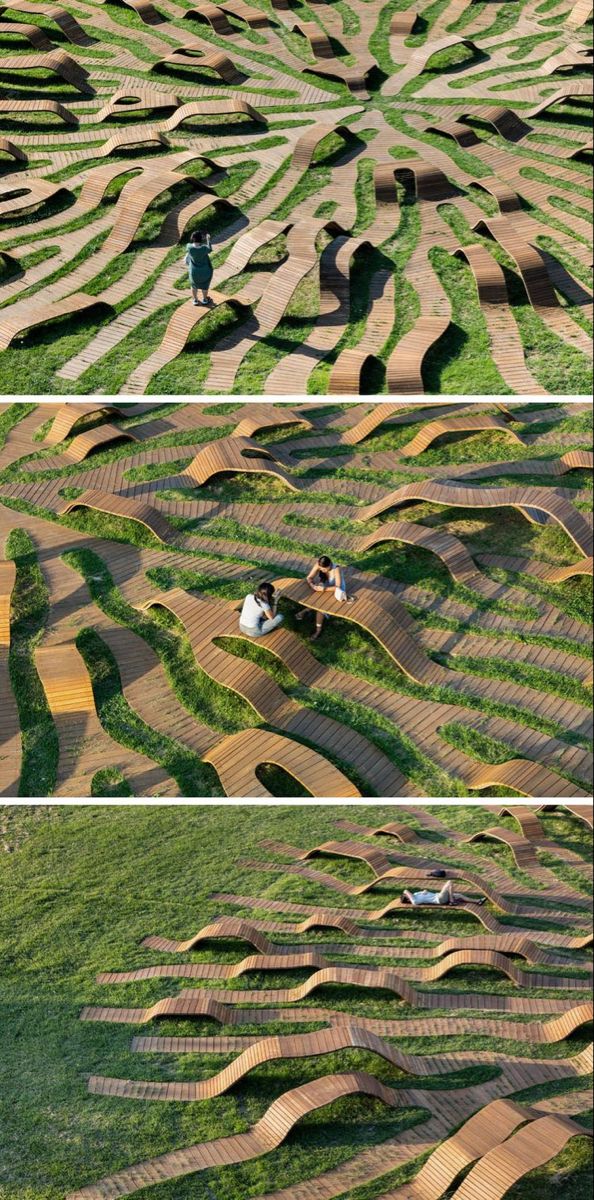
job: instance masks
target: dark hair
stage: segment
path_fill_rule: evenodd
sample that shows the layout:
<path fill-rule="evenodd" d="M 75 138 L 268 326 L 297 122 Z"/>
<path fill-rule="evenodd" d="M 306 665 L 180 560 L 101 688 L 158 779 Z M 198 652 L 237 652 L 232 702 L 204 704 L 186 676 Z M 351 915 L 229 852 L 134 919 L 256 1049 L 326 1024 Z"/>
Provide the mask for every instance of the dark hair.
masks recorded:
<path fill-rule="evenodd" d="M 202 244 L 207 239 L 204 233 L 200 231 L 194 231 L 191 235 L 190 239 L 192 243 Z"/>
<path fill-rule="evenodd" d="M 318 566 L 326 570 L 332 568 L 333 564 L 331 558 L 326 555 L 322 555 L 318 560 Z"/>
<path fill-rule="evenodd" d="M 254 597 L 261 606 L 264 604 L 271 606 L 274 594 L 274 588 L 271 582 L 265 582 L 260 584 L 254 593 Z"/>
<path fill-rule="evenodd" d="M 402 904 L 410 904 L 411 902 L 406 893 L 407 892 L 403 892 L 401 899 Z"/>

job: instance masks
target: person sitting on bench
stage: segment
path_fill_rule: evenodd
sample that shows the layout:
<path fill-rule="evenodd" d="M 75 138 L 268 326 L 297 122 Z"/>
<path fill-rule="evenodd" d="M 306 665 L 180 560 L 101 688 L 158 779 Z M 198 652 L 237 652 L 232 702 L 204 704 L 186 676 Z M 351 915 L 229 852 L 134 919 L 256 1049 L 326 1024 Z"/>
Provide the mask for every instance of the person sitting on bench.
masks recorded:
<path fill-rule="evenodd" d="M 483 897 L 476 900 L 462 893 L 454 893 L 453 881 L 447 880 L 440 892 L 424 890 L 416 892 L 405 890 L 402 897 L 403 901 L 414 906 L 439 905 L 484 904 L 486 899 Z"/>
<path fill-rule="evenodd" d="M 333 562 L 329 556 L 321 555 L 313 565 L 306 578 L 306 582 L 311 591 L 323 592 L 330 588 L 334 589 L 335 598 L 339 601 L 353 603 L 356 597 L 347 594 L 344 572 L 343 568 Z M 315 631 L 311 636 L 311 640 L 317 640 L 321 634 L 324 621 L 324 613 L 316 611 L 315 616 Z M 302 620 L 309 610 L 303 608 L 296 616 L 296 620 Z"/>
<path fill-rule="evenodd" d="M 278 601 L 278 596 L 271 582 L 263 582 L 254 593 L 247 595 L 243 603 L 239 619 L 240 631 L 251 637 L 259 637 L 270 632 L 281 624 L 283 620 L 282 614 L 277 613 Z"/>

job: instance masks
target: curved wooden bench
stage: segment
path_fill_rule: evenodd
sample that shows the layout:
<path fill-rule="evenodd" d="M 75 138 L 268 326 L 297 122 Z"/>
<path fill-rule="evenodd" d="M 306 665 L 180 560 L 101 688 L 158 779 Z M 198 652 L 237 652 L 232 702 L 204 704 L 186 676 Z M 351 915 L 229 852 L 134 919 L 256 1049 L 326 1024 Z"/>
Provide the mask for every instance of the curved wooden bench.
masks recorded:
<path fill-rule="evenodd" d="M 220 52 L 215 51 L 209 54 L 204 54 L 204 42 L 197 42 L 189 42 L 177 47 L 173 52 L 153 63 L 149 69 L 153 71 L 166 66 L 177 66 L 187 69 L 193 67 L 209 70 L 218 75 L 226 83 L 240 83 L 247 77 L 239 70 L 228 56 Z"/>
<path fill-rule="evenodd" d="M 89 72 L 82 68 L 78 62 L 69 55 L 61 51 L 55 50 L 43 54 L 6 57 L 2 58 L 2 71 L 27 71 L 43 69 L 59 76 L 81 93 L 89 95 L 94 93 L 92 88 L 88 82 Z"/>
<path fill-rule="evenodd" d="M 592 1136 L 591 1130 L 565 1116 L 555 1114 L 538 1118 L 489 1151 L 471 1171 L 453 1194 L 452 1200 L 482 1200 L 487 1194 L 495 1200 L 506 1195 L 512 1186 L 529 1172 L 554 1158 L 573 1136 Z"/>
<path fill-rule="evenodd" d="M 357 797 L 361 794 L 346 776 L 314 750 L 290 739 L 261 729 L 248 729 L 227 737 L 203 756 L 203 760 L 215 767 L 227 796 L 270 796 L 271 794 L 257 778 L 256 768 L 265 763 L 271 763 L 282 768 L 305 787 L 315 797 Z"/>
<path fill-rule="evenodd" d="M 218 474 L 230 472 L 270 474 L 282 480 L 293 491 L 300 490 L 291 478 L 278 464 L 272 451 L 248 437 L 229 437 L 218 439 L 202 448 L 182 474 L 182 478 L 188 479 L 188 486 L 201 486 Z"/>
<path fill-rule="evenodd" d="M 392 14 L 390 22 L 390 35 L 401 35 L 403 38 L 409 36 L 412 32 L 418 16 L 416 11 L 407 10 L 402 12 L 396 12 Z"/>
<path fill-rule="evenodd" d="M 218 6 L 206 0 L 202 0 L 202 3 L 192 8 L 186 10 L 182 15 L 182 19 L 195 19 L 201 23 L 208 24 L 219 35 L 224 36 L 235 33 L 234 27 L 229 22 L 223 10 Z"/>
<path fill-rule="evenodd" d="M 49 445 L 56 445 L 68 438 L 78 422 L 82 417 L 99 415 L 103 413 L 107 415 L 123 415 L 124 411 L 120 406 L 111 404 L 104 404 L 99 401 L 82 401 L 65 402 L 58 411 L 44 440 Z"/>
<path fill-rule="evenodd" d="M 88 489 L 75 499 L 62 501 L 57 511 L 62 515 L 71 512 L 77 508 L 87 508 L 138 522 L 146 528 L 160 541 L 167 544 L 176 543 L 176 532 L 161 514 L 153 507 L 141 501 L 110 493 Z"/>
<path fill-rule="evenodd" d="M 3 34 L 18 35 L 26 40 L 36 49 L 43 51 L 51 51 L 56 48 L 54 44 L 44 33 L 42 29 L 35 25 L 17 22 L 6 22 L 0 21 L 0 36 Z M 0 6 L 1 13 L 3 6 Z"/>
<path fill-rule="evenodd" d="M 8 114 L 15 113 L 20 116 L 30 113 L 45 112 L 51 113 L 57 116 L 67 124 L 78 125 L 78 119 L 74 113 L 66 107 L 58 102 L 52 100 L 38 99 L 33 100 L 23 99 L 12 99 L 0 98 L 0 114 Z"/>
<path fill-rule="evenodd" d="M 412 501 L 424 501 L 441 505 L 470 508 L 517 507 L 530 521 L 535 519 L 530 513 L 545 513 L 560 525 L 574 542 L 585 557 L 590 557 L 592 536 L 591 529 L 578 510 L 569 502 L 556 495 L 553 491 L 542 487 L 523 486 L 493 488 L 464 487 L 436 481 L 406 484 L 369 505 L 355 509 L 353 515 L 356 520 L 369 520 L 393 507 Z"/>
<path fill-rule="evenodd" d="M 308 43 L 313 54 L 316 59 L 328 59 L 333 60 L 335 56 L 328 36 L 316 22 L 299 21 L 292 24 L 290 31 L 294 34 L 300 35 Z"/>
<path fill-rule="evenodd" d="M 246 22 L 249 27 L 256 30 L 270 26 L 270 20 L 268 14 L 246 3 L 245 0 L 223 0 L 223 2 L 219 2 L 218 7 L 232 15 Z M 273 4 L 272 7 L 280 7 L 280 5 Z M 289 7 L 287 3 L 284 7 Z"/>
<path fill-rule="evenodd" d="M 232 296 L 210 288 L 209 297 L 213 302 L 211 306 L 195 307 L 191 299 L 178 306 L 173 313 L 167 326 L 160 346 L 137 366 L 126 381 L 125 393 L 144 395 L 148 384 L 155 374 L 181 354 L 186 346 L 191 334 L 197 325 L 216 309 L 226 304 L 238 314 L 246 314 L 249 310 L 248 306 Z"/>
<path fill-rule="evenodd" d="M 319 752 L 336 756 L 353 767 L 378 795 L 400 795 L 406 782 L 394 764 L 364 736 L 323 714 L 307 709 L 288 697 L 264 669 L 249 660 L 245 660 L 216 644 L 218 639 L 225 637 L 248 641 L 249 637 L 239 629 L 237 614 L 214 601 L 173 588 L 161 596 L 148 601 L 144 606 L 162 605 L 170 610 L 184 625 L 198 664 L 216 682 L 243 697 L 259 716 L 286 735 L 313 743 Z M 305 653 L 299 640 L 289 631 L 280 628 L 266 636 L 266 648 L 282 661 L 295 676 L 312 686 L 318 678 L 319 669 L 315 659 Z M 335 777 L 318 779 L 320 786 L 337 786 L 339 780 Z M 294 743 L 285 746 L 285 758 L 290 748 L 293 757 Z M 343 779 L 342 786 L 352 788 Z M 252 777 L 250 786 L 256 786 Z"/>
<path fill-rule="evenodd" d="M 318 988 L 331 984 L 390 992 L 412 1007 L 424 1009 L 450 1009 L 458 1011 L 480 1008 L 486 1010 L 527 1015 L 545 1012 L 556 1012 L 563 1009 L 564 1001 L 502 995 L 494 993 L 456 993 L 420 991 L 395 972 L 378 968 L 368 969 L 350 966 L 332 966 L 317 971 L 303 983 L 293 988 L 265 989 L 242 988 L 238 990 L 185 988 L 177 995 L 164 998 L 145 1009 L 137 1009 L 96 1007 L 84 1008 L 80 1019 L 123 1024 L 142 1024 L 158 1018 L 212 1016 L 213 1001 L 220 1004 L 226 1014 L 225 1005 L 247 1003 L 281 1005 L 298 1003 Z M 215 1019 L 221 1020 L 220 1010 Z"/>
<path fill-rule="evenodd" d="M 413 159 L 409 160 L 395 160 L 394 173 L 396 179 L 405 184 L 412 180 L 414 188 L 414 193 L 419 201 L 436 201 L 448 199 L 459 194 L 459 189 L 454 186 L 442 170 L 427 161 Z"/>
<path fill-rule="evenodd" d="M 98 973 L 96 983 L 107 985 L 166 978 L 181 979 L 227 980 L 238 978 L 247 973 L 288 970 L 313 969 L 320 972 L 335 966 L 324 954 L 317 952 L 312 948 L 291 953 L 249 955 L 239 962 L 230 964 L 204 963 L 161 964 L 128 971 Z M 402 967 L 390 972 L 394 988 L 409 979 L 424 983 L 435 982 L 461 966 L 484 966 L 500 973 L 520 988 L 534 987 L 564 990 L 588 990 L 590 980 L 577 977 L 565 977 L 523 971 L 510 962 L 506 955 L 490 949 L 463 948 L 449 952 L 439 961 L 427 967 Z M 381 972 L 383 968 L 369 968 L 369 971 Z M 370 947 L 368 954 L 374 953 Z"/>
<path fill-rule="evenodd" d="M 469 126 L 457 121 L 450 121 L 439 124 L 428 124 L 425 128 L 426 132 L 448 137 L 455 141 L 461 148 L 469 148 L 480 143 L 481 140 L 473 129 Z"/>
<path fill-rule="evenodd" d="M 180 104 L 179 98 L 173 94 L 139 86 L 138 88 L 122 88 L 113 93 L 109 100 L 94 116 L 94 121 L 100 123 L 114 116 L 133 114 L 143 110 L 156 111 L 177 108 Z"/>
<path fill-rule="evenodd" d="M 25 13 L 29 15 L 41 15 L 47 20 L 55 23 L 61 30 L 67 39 L 74 44 L 85 46 L 93 43 L 93 39 L 85 33 L 84 29 L 69 12 L 62 8 L 41 3 L 29 3 L 25 0 L 11 0 L 11 2 L 0 3 L 0 13 L 7 10 Z"/>
<path fill-rule="evenodd" d="M 426 958 L 437 959 L 459 950 L 494 951 L 501 955 L 520 956 L 533 965 L 571 965 L 567 957 L 553 954 L 537 944 L 521 931 L 506 934 L 471 937 L 449 937 L 430 947 L 377 946 L 374 939 L 362 945 L 352 946 L 323 943 L 319 948 L 327 954 L 364 952 L 371 956 L 385 950 L 387 955 L 399 958 Z M 150 936 L 143 939 L 141 946 L 165 953 L 186 953 L 206 942 L 224 940 L 242 941 L 253 946 L 261 955 L 292 956 L 304 950 L 315 950 L 315 946 L 293 946 L 272 941 L 264 934 L 262 926 L 270 926 L 270 922 L 257 922 L 235 917 L 218 917 L 186 941 L 177 941 L 157 936 Z M 301 926 L 291 927 L 281 923 L 274 931 L 290 933 L 303 932 Z M 591 964 L 585 961 L 573 964 L 591 970 Z M 354 936 L 360 932 L 354 926 Z M 309 918 L 306 927 L 312 928 Z"/>
<path fill-rule="evenodd" d="M 541 98 L 535 106 L 526 112 L 527 117 L 535 117 L 539 116 L 549 108 L 559 104 L 565 103 L 569 100 L 591 97 L 593 89 L 592 81 L 580 80 L 576 80 L 573 82 L 569 81 L 562 88 L 543 99 Z"/>
<path fill-rule="evenodd" d="M 402 337 L 392 352 L 387 364 L 386 373 L 389 393 L 406 395 L 423 393 L 424 387 L 422 372 L 424 361 L 429 351 L 448 329 L 450 322 L 449 315 L 445 315 L 419 317 L 410 331 Z"/>
<path fill-rule="evenodd" d="M 167 1153 L 119 1171 L 105 1178 L 95 1185 L 89 1185 L 69 1194 L 65 1200 L 113 1200 L 159 1181 L 176 1178 L 216 1166 L 246 1161 L 258 1155 L 268 1153 L 282 1143 L 303 1116 L 348 1095 L 368 1095 L 394 1107 L 399 1103 L 398 1093 L 363 1071 L 354 1073 L 324 1076 L 283 1094 L 269 1107 L 258 1123 L 245 1133 L 224 1137 Z"/>
<path fill-rule="evenodd" d="M 377 1035 L 347 1018 L 344 1023 L 319 1032 L 262 1038 L 245 1049 L 223 1070 L 201 1082 L 152 1082 L 91 1075 L 88 1081 L 89 1093 L 136 1099 L 193 1102 L 216 1097 L 225 1093 L 258 1066 L 268 1062 L 291 1060 L 306 1057 L 320 1057 L 346 1049 L 359 1048 L 375 1054 L 408 1074 L 423 1077 L 433 1074 L 445 1074 L 458 1064 L 462 1068 L 468 1065 L 466 1056 L 418 1056 L 405 1054 Z"/>
<path fill-rule="evenodd" d="M 283 427 L 301 426 L 305 429 L 313 429 L 312 422 L 303 414 L 293 412 L 290 408 L 258 403 L 248 415 L 242 418 L 232 433 L 232 437 L 252 438 L 255 433 Z"/>
<path fill-rule="evenodd" d="M 339 877 L 304 866 L 301 856 L 306 852 L 294 850 L 282 844 L 274 844 L 275 849 L 286 854 L 292 853 L 293 861 L 289 863 L 264 862 L 247 859 L 240 860 L 242 866 L 262 873 L 291 874 L 299 875 L 315 883 L 346 895 L 362 895 L 372 890 L 380 883 L 394 881 L 404 887 L 414 886 L 421 881 L 434 884 L 429 868 L 425 863 L 418 867 L 413 863 L 409 865 L 393 866 L 368 882 L 360 884 L 349 884 Z M 486 897 L 504 913 L 539 918 L 541 910 L 534 908 L 527 909 L 524 904 L 512 902 L 494 885 L 480 874 L 467 868 L 447 868 L 448 879 L 469 884 Z M 479 917 L 485 927 L 494 931 L 498 926 L 490 924 L 490 914 L 484 912 L 480 905 L 462 904 L 449 907 L 462 909 Z M 372 919 L 377 919 L 393 911 L 406 911 L 411 908 L 400 898 L 390 902 L 382 910 L 376 910 Z M 347 857 L 357 858 L 369 865 L 366 851 L 370 849 L 364 842 L 356 850 L 352 842 Z M 331 853 L 340 856 L 341 842 L 336 842 Z M 367 919 L 367 915 L 359 914 L 362 919 Z M 436 884 L 432 890 L 439 890 Z"/>
<path fill-rule="evenodd" d="M 465 432 L 471 433 L 494 429 L 508 434 L 522 445 L 525 440 L 511 428 L 505 420 L 491 414 L 469 414 L 462 417 L 455 417 L 439 419 L 424 425 L 410 442 L 401 447 L 399 453 L 405 457 L 413 457 L 427 449 L 433 442 L 443 436 Z"/>
<path fill-rule="evenodd" d="M 223 98 L 219 100 L 200 100 L 187 103 L 180 106 L 162 126 L 162 131 L 169 132 L 177 128 L 188 119 L 195 116 L 204 117 L 206 121 L 210 115 L 242 115 L 247 117 L 251 120 L 267 126 L 267 118 L 251 105 L 241 99 Z"/>
<path fill-rule="evenodd" d="M 0 153 L 5 154 L 12 158 L 17 162 L 28 163 L 28 157 L 26 152 L 6 138 L 0 136 Z"/>
<path fill-rule="evenodd" d="M 76 314 L 98 307 L 110 309 L 100 298 L 80 293 L 74 293 L 56 302 L 29 301 L 26 306 L 26 311 L 16 305 L 5 307 L 0 315 L 0 349 L 6 349 L 18 337 L 40 326 L 44 326 L 65 316 Z"/>
<path fill-rule="evenodd" d="M 448 1191 L 462 1171 L 476 1161 L 505 1148 L 507 1141 L 521 1125 L 541 1117 L 538 1112 L 507 1099 L 498 1099 L 488 1104 L 472 1116 L 449 1138 L 434 1151 L 415 1177 L 408 1183 L 382 1194 L 379 1200 L 439 1200 Z M 483 1180 L 487 1190 L 468 1193 L 468 1200 L 485 1200 L 495 1195 L 499 1185 L 499 1176 L 495 1172 Z"/>
<path fill-rule="evenodd" d="M 390 404 L 382 402 L 371 406 L 367 414 L 350 428 L 340 434 L 340 443 L 347 445 L 356 445 L 372 433 L 385 421 L 402 408 L 401 403 Z M 392 174 L 394 169 L 391 167 Z"/>
<path fill-rule="evenodd" d="M 531 844 L 524 836 L 504 828 L 491 827 L 464 838 L 463 841 L 469 843 L 486 840 L 492 840 L 504 843 L 511 850 L 517 866 L 521 868 L 532 868 L 539 865 L 539 861 Z"/>
<path fill-rule="evenodd" d="M 586 806 L 571 804 L 566 804 L 560 805 L 553 803 L 547 803 L 539 806 L 537 811 L 553 811 L 561 807 L 568 812 L 586 824 L 591 830 L 594 826 L 593 810 L 591 806 Z"/>
<path fill-rule="evenodd" d="M 453 536 L 440 530 L 406 521 L 390 521 L 383 524 L 376 530 L 360 539 L 355 539 L 357 551 L 363 551 L 386 541 L 396 541 L 419 546 L 435 554 L 443 561 L 453 578 L 457 581 L 470 584 L 472 580 L 476 580 L 478 570 L 472 558 L 461 541 Z"/>
<path fill-rule="evenodd" d="M 519 141 L 533 131 L 533 127 L 524 122 L 521 117 L 512 110 L 503 106 L 494 105 L 485 107 L 480 107 L 460 115 L 460 120 L 465 121 L 475 119 L 490 125 L 503 137 L 508 141 L 513 142 Z"/>
<path fill-rule="evenodd" d="M 217 892 L 209 894 L 211 899 L 247 908 L 276 913 L 304 915 L 304 920 L 296 926 L 289 926 L 282 922 L 282 932 L 299 933 L 316 928 L 335 928 L 352 937 L 369 939 L 398 937 L 398 931 L 393 927 L 375 928 L 369 929 L 366 923 L 374 923 L 393 913 L 399 915 L 410 911 L 410 907 L 402 904 L 400 900 L 389 901 L 384 907 L 374 910 L 335 909 L 260 898 Z M 590 930 L 582 936 L 572 937 L 558 933 L 550 934 L 539 932 L 538 937 L 544 944 L 580 950 L 592 945 L 593 935 Z M 477 919 L 492 934 L 505 934 L 509 933 L 509 926 L 501 924 L 496 917 L 483 906 L 465 905 L 464 912 Z M 261 920 L 257 925 L 264 930 L 279 931 L 279 924 Z M 428 909 L 418 908 L 414 913 L 420 916 Z M 505 910 L 510 911 L 509 903 L 504 900 Z"/>
<path fill-rule="evenodd" d="M 55 183 L 25 175 L 16 185 L 4 188 L 0 182 L 0 216 L 5 218 L 10 212 L 19 213 L 52 199 L 60 193 L 68 190 L 63 184 Z M 18 185 L 22 182 L 22 186 Z"/>
<path fill-rule="evenodd" d="M 137 441 L 136 437 L 130 432 L 112 424 L 103 424 L 77 436 L 63 453 L 63 457 L 67 462 L 76 463 L 82 461 L 95 451 L 107 447 L 113 442 L 122 440 Z"/>

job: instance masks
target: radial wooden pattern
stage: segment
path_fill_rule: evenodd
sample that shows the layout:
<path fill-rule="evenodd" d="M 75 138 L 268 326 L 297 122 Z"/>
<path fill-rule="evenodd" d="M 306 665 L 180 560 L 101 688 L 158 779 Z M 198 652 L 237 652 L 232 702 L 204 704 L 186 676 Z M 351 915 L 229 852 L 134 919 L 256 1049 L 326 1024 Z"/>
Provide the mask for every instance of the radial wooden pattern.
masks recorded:
<path fill-rule="evenodd" d="M 256 371 L 258 394 L 366 393 L 371 373 L 390 394 L 406 395 L 443 387 L 432 364 L 436 350 L 464 370 L 464 341 L 468 337 L 510 394 L 545 393 L 543 366 L 518 317 L 527 298 L 541 339 L 553 339 L 585 373 L 592 345 L 584 324 L 591 312 L 591 230 L 587 159 L 592 150 L 579 111 L 589 102 L 587 2 L 573 4 L 555 22 L 531 0 L 501 28 L 499 15 L 451 0 L 437 13 L 408 8 L 383 18 L 380 5 L 351 0 L 352 20 L 319 1 L 297 14 L 282 0 L 264 10 L 240 0 L 185 7 L 174 1 L 128 0 L 124 26 L 101 4 L 53 5 L 4 0 L 0 7 L 2 32 L 8 36 L 1 70 L 14 85 L 0 103 L 0 152 L 10 160 L 0 191 L 0 215 L 16 215 L 17 234 L 1 229 L 0 245 L 25 262 L 4 284 L 6 307 L 0 326 L 0 351 L 16 352 L 32 394 L 36 385 L 36 353 L 46 340 L 56 343 L 51 379 L 74 382 L 96 367 L 92 388 L 122 341 L 125 366 L 114 388 L 128 394 L 182 389 L 196 325 L 203 320 L 208 350 L 200 353 L 202 389 L 219 394 L 242 393 L 247 372 Z M 216 310 L 196 308 L 179 286 L 186 232 L 216 216 Z M 250 272 L 247 261 L 230 277 L 226 269 L 243 237 L 259 238 L 269 221 L 285 222 L 285 250 Z M 59 240 L 59 258 L 27 262 L 28 239 L 51 231 Z M 116 174 L 132 172 L 116 205 L 106 201 L 103 156 Z M 455 299 L 461 287 L 471 299 L 477 329 L 470 328 Z M 145 239 L 134 236 L 147 207 L 159 230 Z M 405 286 L 412 290 L 410 321 L 394 302 Z M 292 311 L 297 303 L 307 327 L 301 340 L 294 338 Z M 456 259 L 457 281 L 434 253 L 436 247 Z M 170 177 L 162 202 L 149 185 L 160 174 Z M 426 430 L 418 453 L 422 456 L 440 432 Z M 75 350 L 62 335 L 72 322 L 78 331 Z M 186 171 L 192 159 L 204 165 L 199 182 Z M 479 203 L 481 191 L 496 200 L 497 215 Z M 191 187 L 211 192 L 210 202 L 187 196 Z M 460 223 L 452 226 L 442 202 L 455 209 Z M 501 427 L 485 416 L 474 429 Z M 519 66 L 514 47 L 528 46 Z M 135 151 L 124 169 L 122 155 Z"/>

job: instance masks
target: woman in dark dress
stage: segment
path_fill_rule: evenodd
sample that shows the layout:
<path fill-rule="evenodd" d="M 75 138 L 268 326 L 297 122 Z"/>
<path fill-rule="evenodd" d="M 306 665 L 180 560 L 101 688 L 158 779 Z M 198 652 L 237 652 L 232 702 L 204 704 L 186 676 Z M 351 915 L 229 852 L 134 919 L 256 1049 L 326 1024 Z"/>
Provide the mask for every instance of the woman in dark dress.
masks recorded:
<path fill-rule="evenodd" d="M 186 248 L 185 262 L 188 268 L 189 280 L 192 291 L 194 305 L 209 305 L 213 302 L 209 297 L 208 293 L 213 274 L 213 267 L 210 259 L 211 243 L 210 234 L 194 231 Z M 198 288 L 202 293 L 202 300 L 198 300 Z"/>

